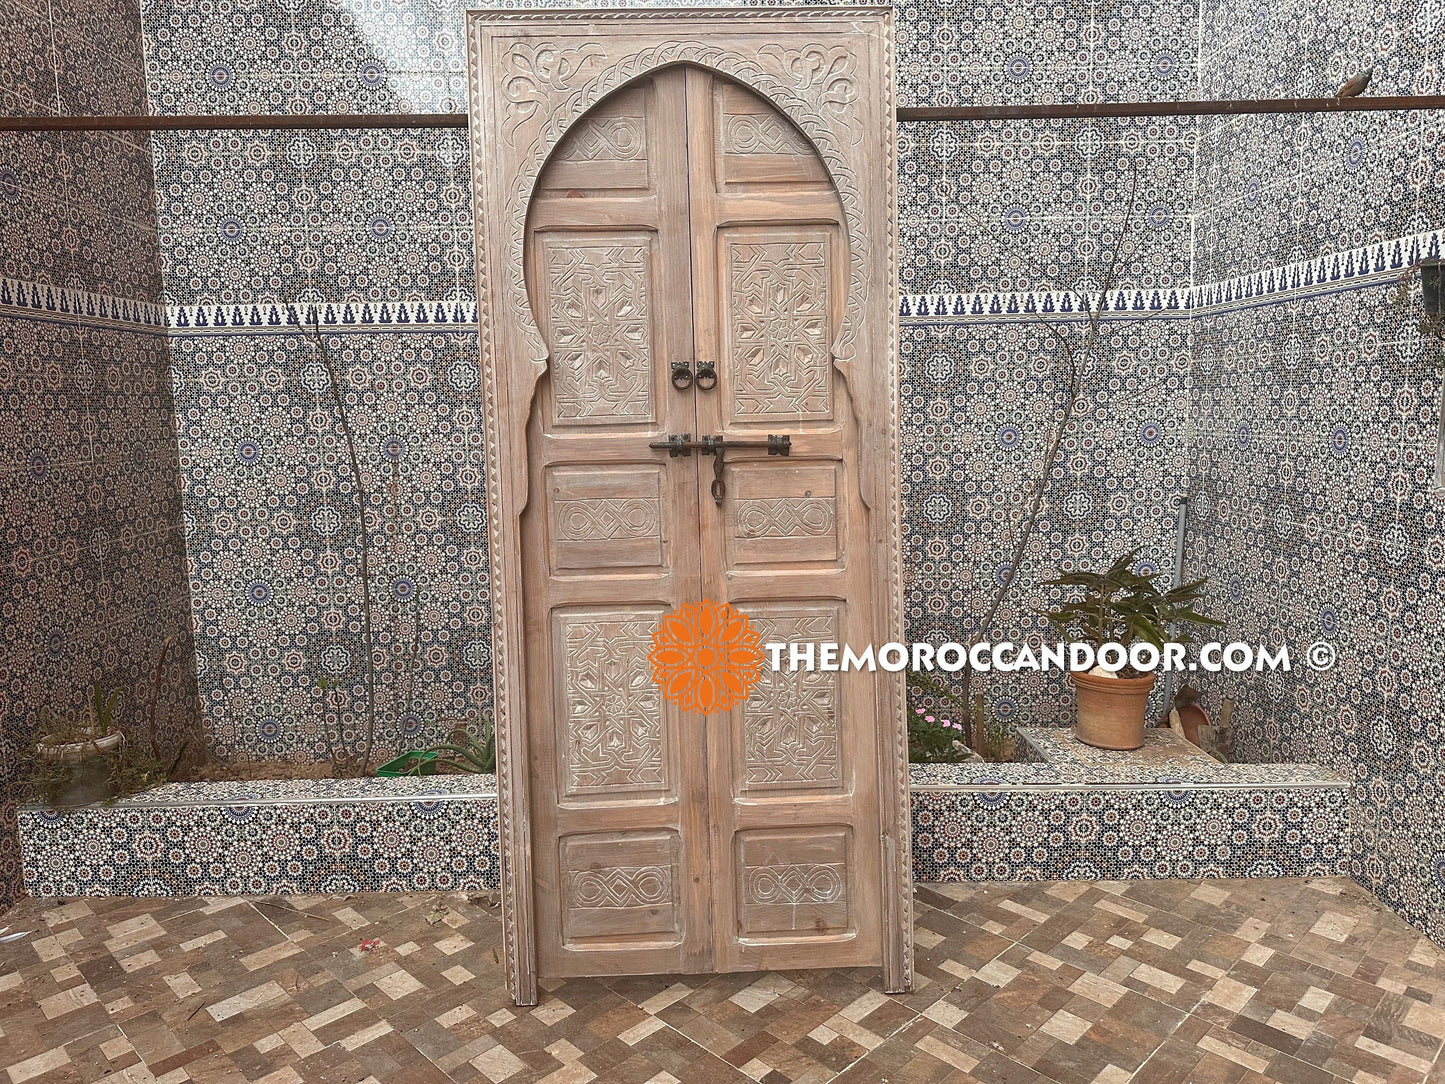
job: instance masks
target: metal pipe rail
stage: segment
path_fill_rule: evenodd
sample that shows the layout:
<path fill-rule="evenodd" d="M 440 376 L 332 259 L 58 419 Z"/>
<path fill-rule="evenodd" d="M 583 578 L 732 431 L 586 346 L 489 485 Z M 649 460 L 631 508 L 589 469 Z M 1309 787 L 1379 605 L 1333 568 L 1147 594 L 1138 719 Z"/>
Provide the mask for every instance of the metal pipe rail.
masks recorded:
<path fill-rule="evenodd" d="M 898 121 L 962 121 L 1129 118 L 1332 112 L 1361 112 L 1445 109 L 1445 95 L 1343 97 L 1205 101 L 1166 101 L 1123 103 L 1075 103 L 902 107 L 897 110 Z M 0 132 L 74 132 L 97 131 L 123 132 L 267 130 L 465 129 L 469 121 L 465 113 L 425 113 L 417 114 L 311 114 L 75 116 L 0 116 Z"/>

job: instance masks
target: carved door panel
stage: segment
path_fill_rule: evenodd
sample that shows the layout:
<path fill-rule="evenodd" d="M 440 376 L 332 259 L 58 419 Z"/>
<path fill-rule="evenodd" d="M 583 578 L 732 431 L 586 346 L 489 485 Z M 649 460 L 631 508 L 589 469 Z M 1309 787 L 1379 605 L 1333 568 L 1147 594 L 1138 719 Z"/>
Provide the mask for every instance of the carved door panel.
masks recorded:
<path fill-rule="evenodd" d="M 860 648 L 874 639 L 869 568 L 857 460 L 859 449 L 849 389 L 833 365 L 831 348 L 842 314 L 848 260 L 842 206 L 807 138 L 769 104 L 735 83 L 694 70 L 688 88 L 695 335 L 699 364 L 713 360 L 720 378 L 715 391 L 698 394 L 699 429 L 735 440 L 765 440 L 768 434 L 790 435 L 790 457 L 736 453 L 726 462 L 722 504 L 702 493 L 703 593 L 749 614 L 766 642 L 851 643 Z M 774 672 L 767 666 L 747 703 L 708 725 L 717 968 L 721 970 L 863 965 L 880 961 L 880 816 L 877 787 L 878 727 L 870 673 Z"/>
<path fill-rule="evenodd" d="M 689 733 L 694 724 L 661 698 L 648 663 L 652 631 L 664 613 L 699 597 L 696 468 L 675 470 L 647 446 L 662 433 L 695 431 L 694 397 L 671 386 L 669 361 L 691 356 L 692 332 L 687 282 L 689 262 L 684 76 L 668 71 L 610 98 L 571 129 L 543 173 L 529 211 L 527 258 L 531 300 L 550 349 L 548 378 L 539 385 L 529 429 L 530 502 L 522 518 L 533 852 L 540 971 L 547 975 L 705 971 L 713 954 L 706 922 L 708 873 L 702 746 Z"/>

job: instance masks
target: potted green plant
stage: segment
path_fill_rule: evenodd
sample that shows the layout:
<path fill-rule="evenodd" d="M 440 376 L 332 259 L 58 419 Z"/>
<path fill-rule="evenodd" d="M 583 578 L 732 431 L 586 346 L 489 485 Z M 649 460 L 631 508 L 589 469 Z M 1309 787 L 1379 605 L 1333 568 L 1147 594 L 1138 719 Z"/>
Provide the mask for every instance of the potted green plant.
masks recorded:
<path fill-rule="evenodd" d="M 382 777 L 397 777 L 444 774 L 489 774 L 495 772 L 496 763 L 495 734 L 490 716 L 483 714 L 475 731 L 464 722 L 459 722 L 450 730 L 447 742 L 424 750 L 411 750 L 378 768 L 376 774 Z"/>
<path fill-rule="evenodd" d="M 114 796 L 112 776 L 115 754 L 123 744 L 124 734 L 115 724 L 115 712 L 121 696 L 119 688 L 106 692 L 101 682 L 93 684 L 85 718 L 65 717 L 47 707 L 41 708 L 41 721 L 45 732 L 35 745 L 36 766 L 35 789 L 53 807 L 70 807 L 105 801 Z"/>
<path fill-rule="evenodd" d="M 490 774 L 496 771 L 496 753 L 494 728 L 490 715 L 482 714 L 476 729 L 469 728 L 465 723 L 455 726 L 450 733 L 447 743 L 435 747 L 430 751 L 437 756 L 437 770 L 442 774 Z"/>
<path fill-rule="evenodd" d="M 1132 567 L 1139 552 L 1137 548 L 1119 557 L 1103 572 L 1079 571 L 1047 581 L 1047 585 L 1081 592 L 1080 596 L 1052 611 L 1039 611 L 1064 638 L 1089 643 L 1097 654 L 1105 644 L 1117 644 L 1127 650 L 1140 641 L 1162 649 L 1172 625 L 1176 642 L 1189 640 L 1188 626 L 1218 626 L 1224 624 L 1195 610 L 1207 580 L 1202 578 L 1162 592 L 1153 582 L 1158 572 L 1138 573 Z M 1130 750 L 1143 745 L 1147 702 L 1155 680 L 1154 672 L 1141 672 L 1127 663 L 1115 672 L 1094 671 L 1069 675 L 1077 693 L 1078 711 L 1075 732 L 1080 741 L 1101 749 Z"/>

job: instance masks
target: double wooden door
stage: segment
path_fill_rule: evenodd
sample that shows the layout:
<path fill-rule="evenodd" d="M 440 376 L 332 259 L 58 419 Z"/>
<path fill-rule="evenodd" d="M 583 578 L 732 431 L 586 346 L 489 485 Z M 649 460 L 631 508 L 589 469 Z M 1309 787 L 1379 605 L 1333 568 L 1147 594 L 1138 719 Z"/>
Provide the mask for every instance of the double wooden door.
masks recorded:
<path fill-rule="evenodd" d="M 525 249 L 528 293 L 550 355 L 528 427 L 529 504 L 521 515 L 528 787 L 539 973 L 556 976 L 876 965 L 882 954 L 878 701 L 870 672 L 764 672 L 746 703 L 711 715 L 682 711 L 662 697 L 647 660 L 662 616 L 699 599 L 730 603 L 749 616 L 765 642 L 872 642 L 874 607 L 854 408 L 830 353 L 848 287 L 847 236 L 840 201 L 812 145 L 771 103 L 700 67 L 676 66 L 616 92 L 574 124 L 544 169 L 529 206 Z M 786 457 L 761 448 L 726 451 L 720 473 L 715 455 L 674 455 L 651 446 L 672 437 L 765 443 L 769 435 L 790 438 Z"/>

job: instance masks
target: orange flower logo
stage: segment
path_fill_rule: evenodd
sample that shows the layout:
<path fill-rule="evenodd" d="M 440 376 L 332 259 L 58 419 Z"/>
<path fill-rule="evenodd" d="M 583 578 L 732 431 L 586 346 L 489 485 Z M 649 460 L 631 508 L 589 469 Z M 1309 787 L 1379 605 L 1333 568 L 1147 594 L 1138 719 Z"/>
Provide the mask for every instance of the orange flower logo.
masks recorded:
<path fill-rule="evenodd" d="M 746 616 L 727 605 L 706 601 L 686 605 L 664 617 L 652 636 L 653 648 L 649 656 L 653 678 L 665 698 L 685 710 L 707 713 L 727 710 L 746 700 L 759 677 L 763 658 L 760 635 Z"/>

